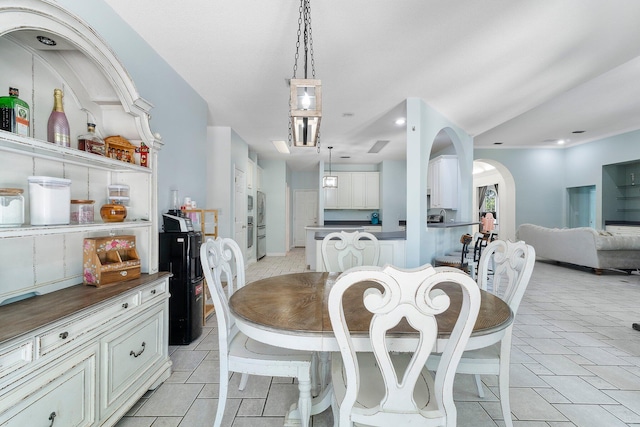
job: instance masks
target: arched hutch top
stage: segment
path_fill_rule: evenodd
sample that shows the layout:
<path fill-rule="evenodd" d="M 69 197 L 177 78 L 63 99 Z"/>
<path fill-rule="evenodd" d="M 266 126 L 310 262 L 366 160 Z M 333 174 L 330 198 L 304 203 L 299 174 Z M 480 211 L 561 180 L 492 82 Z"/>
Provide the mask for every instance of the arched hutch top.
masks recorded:
<path fill-rule="evenodd" d="M 121 234 L 135 234 L 143 273 L 157 273 L 157 153 L 162 145 L 160 137 L 152 132 L 150 125 L 151 104 L 140 96 L 128 73 L 109 47 L 96 32 L 83 21 L 55 3 L 39 0 L 2 1 L 0 12 L 0 94 L 6 95 L 10 86 L 18 88 L 22 99 L 31 107 L 30 138 L 0 131 L 0 163 L 3 171 L 0 177 L 0 187 L 23 188 L 25 199 L 25 226 L 0 229 L 0 302 L 43 294 L 77 284 L 82 282 L 82 238 Z M 95 199 L 96 223 L 87 225 L 49 226 L 30 226 L 27 176 L 40 175 L 71 179 L 71 199 Z M 86 133 L 88 122 L 97 124 L 96 133 L 102 137 L 120 135 L 139 147 L 142 142 L 149 148 L 148 168 L 77 150 L 77 136 Z M 71 127 L 71 148 L 65 148 L 47 142 L 47 121 L 53 105 L 53 88 L 63 88 L 65 112 Z M 108 184 L 129 184 L 131 196 L 126 222 L 121 223 L 102 223 L 98 211 L 107 201 Z M 39 42 L 39 36 L 55 41 L 55 45 Z"/>

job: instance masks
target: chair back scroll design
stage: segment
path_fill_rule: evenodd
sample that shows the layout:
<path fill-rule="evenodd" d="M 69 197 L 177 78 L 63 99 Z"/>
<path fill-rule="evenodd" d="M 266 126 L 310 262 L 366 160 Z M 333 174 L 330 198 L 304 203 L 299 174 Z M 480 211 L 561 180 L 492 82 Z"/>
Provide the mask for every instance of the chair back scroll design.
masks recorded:
<path fill-rule="evenodd" d="M 456 411 L 453 399 L 453 381 L 458 361 L 462 354 L 477 318 L 480 302 L 480 290 L 472 278 L 458 270 L 437 271 L 429 265 L 414 269 L 399 269 L 388 265 L 383 268 L 369 267 L 352 268 L 339 277 L 330 292 L 328 305 L 330 319 L 340 350 L 346 387 L 343 399 L 339 403 L 339 426 L 350 426 L 354 422 L 370 425 L 406 425 L 411 424 L 456 426 Z M 351 286 L 363 282 L 374 282 L 382 286 L 382 291 L 376 287 L 369 287 L 363 292 L 364 307 L 373 314 L 369 329 L 372 352 L 375 356 L 375 364 L 361 364 L 364 359 L 356 354 L 344 313 L 343 295 Z M 435 346 L 438 335 L 438 326 L 435 316 L 447 310 L 450 304 L 450 297 L 443 291 L 433 287 L 444 282 L 457 283 L 462 290 L 462 305 L 459 317 L 445 348 L 434 380 L 425 368 L 425 364 Z M 388 332 L 404 318 L 419 335 L 419 344 L 410 349 L 394 344 Z M 362 379 L 373 375 L 382 376 L 384 393 L 377 395 L 372 399 L 361 397 L 371 391 L 360 387 Z M 414 397 L 417 384 L 424 379 L 432 385 L 423 388 L 426 392 L 426 400 L 417 401 Z M 380 373 L 362 371 L 377 365 Z M 398 362 L 396 355 L 403 353 L 404 362 Z M 367 401 L 373 404 L 368 407 L 361 403 Z M 334 377 L 334 383 L 342 377 Z"/>
<path fill-rule="evenodd" d="M 235 322 L 229 311 L 228 300 L 235 291 L 245 285 L 245 272 L 243 254 L 237 243 L 232 239 L 226 238 L 207 239 L 201 248 L 201 259 L 206 261 L 206 268 L 203 269 L 208 287 L 213 300 L 220 337 L 220 345 L 226 348 L 219 348 L 222 354 L 226 353 L 228 344 L 238 332 Z M 226 281 L 226 296 L 222 281 Z"/>
<path fill-rule="evenodd" d="M 500 240 L 493 240 L 484 250 L 479 265 L 477 282 L 481 289 L 490 291 L 504 300 L 510 307 L 515 317 L 531 276 L 535 262 L 535 249 L 523 241 L 515 242 Z"/>
<path fill-rule="evenodd" d="M 379 262 L 380 250 L 378 239 L 372 233 L 356 231 L 352 232 L 343 231 L 329 233 L 323 240 L 321 246 L 323 263 L 326 271 L 341 272 L 353 267 L 367 265 L 377 266 Z M 367 240 L 373 243 L 370 245 L 364 244 Z"/>

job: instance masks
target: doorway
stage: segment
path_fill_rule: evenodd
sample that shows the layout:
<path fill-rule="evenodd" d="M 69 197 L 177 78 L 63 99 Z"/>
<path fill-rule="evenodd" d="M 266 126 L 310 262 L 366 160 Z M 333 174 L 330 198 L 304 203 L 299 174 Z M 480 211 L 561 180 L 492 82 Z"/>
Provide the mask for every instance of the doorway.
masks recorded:
<path fill-rule="evenodd" d="M 318 219 L 318 190 L 294 190 L 294 212 L 293 216 L 294 232 L 294 247 L 305 247 L 306 241 L 306 232 L 305 227 L 308 226 L 317 225 Z"/>
<path fill-rule="evenodd" d="M 567 226 L 570 228 L 585 227 L 595 228 L 596 208 L 596 188 L 594 184 L 593 186 L 586 186 L 567 188 L 568 205 L 567 216 Z"/>

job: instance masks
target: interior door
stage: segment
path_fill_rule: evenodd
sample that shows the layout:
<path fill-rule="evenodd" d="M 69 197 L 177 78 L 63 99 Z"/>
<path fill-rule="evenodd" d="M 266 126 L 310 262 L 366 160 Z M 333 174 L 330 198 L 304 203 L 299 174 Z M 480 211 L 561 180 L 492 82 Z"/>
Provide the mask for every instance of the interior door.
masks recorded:
<path fill-rule="evenodd" d="M 246 204 L 247 200 L 246 193 L 246 185 L 244 172 L 236 167 L 234 181 L 235 188 L 234 215 L 234 239 L 242 250 L 245 260 L 248 260 L 247 247 L 247 219 Z"/>
<path fill-rule="evenodd" d="M 306 232 L 305 229 L 306 226 L 317 225 L 318 219 L 318 190 L 294 190 L 294 216 L 293 220 L 294 226 L 294 246 L 299 247 L 305 247 Z"/>

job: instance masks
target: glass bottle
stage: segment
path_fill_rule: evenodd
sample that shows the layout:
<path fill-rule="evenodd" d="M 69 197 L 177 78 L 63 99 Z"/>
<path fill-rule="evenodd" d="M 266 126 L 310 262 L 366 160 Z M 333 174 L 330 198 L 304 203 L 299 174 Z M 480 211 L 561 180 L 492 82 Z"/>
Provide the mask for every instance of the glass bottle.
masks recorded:
<path fill-rule="evenodd" d="M 19 89 L 10 87 L 9 90 L 9 96 L 5 97 L 0 97 L 0 129 L 12 132 L 24 136 L 30 136 L 30 109 L 28 104 L 19 98 Z"/>
<path fill-rule="evenodd" d="M 56 88 L 54 91 L 54 106 L 49 118 L 47 128 L 48 133 L 47 138 L 48 141 L 57 145 L 66 147 L 70 147 L 70 127 L 66 116 L 64 112 L 62 100 L 63 96 L 62 90 Z"/>
<path fill-rule="evenodd" d="M 95 133 L 95 129 L 96 125 L 92 123 L 87 123 L 87 133 L 82 135 L 78 136 L 78 149 L 84 151 L 103 156 L 105 155 L 105 144 L 104 140 Z"/>

